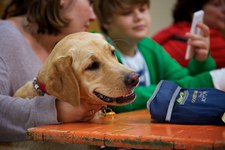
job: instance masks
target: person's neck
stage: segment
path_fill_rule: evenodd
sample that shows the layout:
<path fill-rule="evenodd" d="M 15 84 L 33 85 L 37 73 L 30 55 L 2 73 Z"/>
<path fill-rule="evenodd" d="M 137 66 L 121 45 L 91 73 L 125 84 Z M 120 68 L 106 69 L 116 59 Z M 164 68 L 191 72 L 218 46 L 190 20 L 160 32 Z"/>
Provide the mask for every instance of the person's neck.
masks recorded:
<path fill-rule="evenodd" d="M 113 43 L 120 52 L 124 55 L 132 57 L 136 54 L 136 50 L 137 44 L 136 42 L 130 42 L 128 41 L 124 42 L 126 41 L 122 42 L 124 41 L 120 42 L 122 41 L 111 40 L 114 41 Z"/>
<path fill-rule="evenodd" d="M 34 34 L 33 36 L 40 45 L 42 45 L 42 46 L 45 50 L 46 52 L 50 54 L 53 49 L 55 45 L 58 41 L 56 36 L 52 35 L 44 34 Z"/>
<path fill-rule="evenodd" d="M 56 37 L 52 36 L 54 35 L 42 34 L 37 34 L 36 29 L 31 25 L 27 23 L 25 15 L 24 17 L 17 17 L 9 18 L 8 20 L 17 27 L 22 34 L 23 35 L 30 46 L 41 61 L 44 61 L 48 56 L 52 50 L 56 42 Z"/>

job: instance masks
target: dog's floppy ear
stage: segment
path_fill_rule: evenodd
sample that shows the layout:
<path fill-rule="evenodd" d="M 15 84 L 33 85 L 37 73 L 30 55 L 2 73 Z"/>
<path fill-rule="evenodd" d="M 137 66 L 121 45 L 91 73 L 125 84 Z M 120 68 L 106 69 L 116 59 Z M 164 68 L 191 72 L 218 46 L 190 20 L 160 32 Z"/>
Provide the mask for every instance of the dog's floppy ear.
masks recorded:
<path fill-rule="evenodd" d="M 72 57 L 70 56 L 65 56 L 56 59 L 49 68 L 47 75 L 46 88 L 48 92 L 56 97 L 60 100 L 66 101 L 74 106 L 79 106 L 80 104 L 80 92 L 79 85 L 73 70 L 72 65 Z"/>

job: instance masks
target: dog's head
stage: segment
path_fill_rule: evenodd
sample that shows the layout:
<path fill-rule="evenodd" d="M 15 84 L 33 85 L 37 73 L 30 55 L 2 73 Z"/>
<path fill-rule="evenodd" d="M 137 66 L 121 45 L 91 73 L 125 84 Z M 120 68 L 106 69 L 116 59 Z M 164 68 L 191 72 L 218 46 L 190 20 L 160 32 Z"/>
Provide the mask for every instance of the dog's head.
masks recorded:
<path fill-rule="evenodd" d="M 80 103 L 80 99 L 88 99 L 96 104 L 116 105 L 120 105 L 125 104 L 132 102 L 135 98 L 135 94 L 133 90 L 137 85 L 139 81 L 139 75 L 127 67 L 119 63 L 114 53 L 116 49 L 106 41 L 100 34 L 94 33 L 81 32 L 73 34 L 67 36 L 58 43 L 57 44 L 39 72 L 38 78 L 46 87 L 47 92 L 61 100 L 66 101 L 77 107 Z"/>

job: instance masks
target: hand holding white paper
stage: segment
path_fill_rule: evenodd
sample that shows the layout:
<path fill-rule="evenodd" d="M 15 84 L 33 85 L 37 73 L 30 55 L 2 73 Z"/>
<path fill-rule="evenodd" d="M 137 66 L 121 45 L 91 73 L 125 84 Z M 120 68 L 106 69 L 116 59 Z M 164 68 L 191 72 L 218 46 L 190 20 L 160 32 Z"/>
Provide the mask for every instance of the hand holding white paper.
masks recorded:
<path fill-rule="evenodd" d="M 199 34 L 200 34 L 200 29 L 196 26 L 198 22 L 203 22 L 204 13 L 205 12 L 201 10 L 196 12 L 195 12 L 193 16 L 191 28 L 190 33 Z M 193 57 L 193 47 L 192 49 L 191 45 L 188 44 L 185 56 L 186 61 L 187 60 Z"/>

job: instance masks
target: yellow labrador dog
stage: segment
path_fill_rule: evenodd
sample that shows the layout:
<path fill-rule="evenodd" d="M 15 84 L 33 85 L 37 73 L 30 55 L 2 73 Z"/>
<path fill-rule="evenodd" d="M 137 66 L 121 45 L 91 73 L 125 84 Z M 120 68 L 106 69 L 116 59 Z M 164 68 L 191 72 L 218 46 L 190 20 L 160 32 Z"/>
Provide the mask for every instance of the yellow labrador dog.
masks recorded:
<path fill-rule="evenodd" d="M 65 101 L 75 106 L 79 106 L 82 99 L 82 103 L 92 103 L 93 105 L 98 105 L 102 106 L 107 105 L 123 105 L 132 102 L 135 98 L 135 94 L 133 90 L 139 82 L 139 75 L 125 66 L 119 63 L 115 55 L 115 48 L 109 44 L 105 40 L 100 34 L 94 33 L 82 32 L 69 35 L 56 44 L 53 50 L 41 68 L 36 79 L 27 83 L 16 92 L 14 96 L 18 97 L 29 98 L 39 95 L 43 95 L 46 93 L 55 96 L 57 99 Z M 23 142 L 19 142 L 2 145 L 0 143 L 0 147 L 7 149 L 31 149 L 35 150 L 44 149 L 53 149 L 57 150 L 65 148 L 65 144 L 49 143 L 42 143 L 31 141 L 27 141 Z M 78 145 L 77 144 L 67 147 L 69 149 L 91 149 L 86 145 Z M 97 112 L 94 110 L 93 115 Z M 94 148 L 99 150 L 99 147 Z"/>
<path fill-rule="evenodd" d="M 46 93 L 55 96 L 57 99 L 65 101 L 75 106 L 80 106 L 80 99 L 90 101 L 94 104 L 107 105 L 123 105 L 132 102 L 135 98 L 135 94 L 133 90 L 139 82 L 139 75 L 127 67 L 119 63 L 115 55 L 115 48 L 109 44 L 100 34 L 94 33 L 82 32 L 69 35 L 56 44 L 53 50 L 39 71 L 37 78 L 33 82 L 31 81 L 26 84 L 17 91 L 14 96 L 18 97 L 29 98 L 39 95 L 43 95 Z"/>

